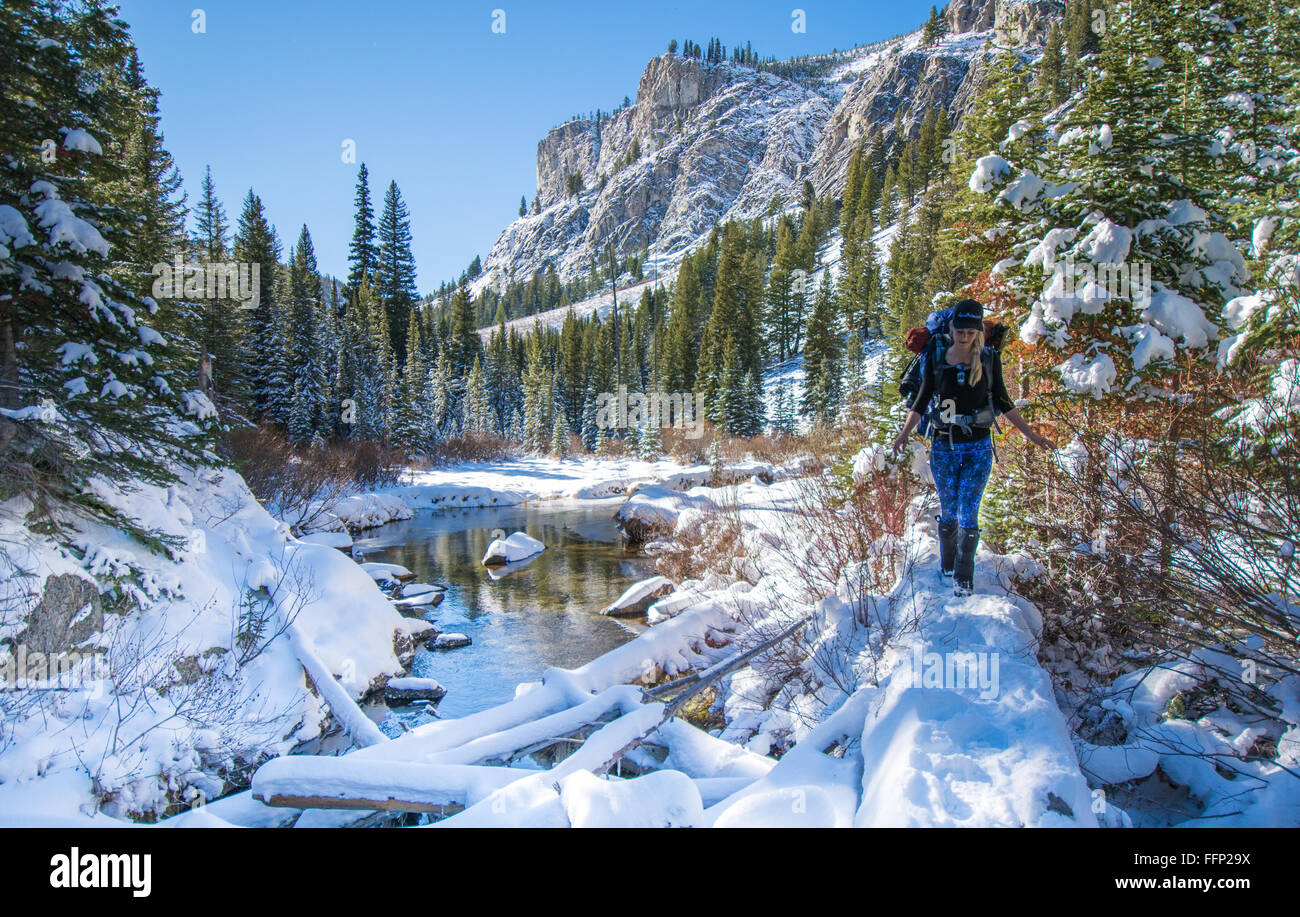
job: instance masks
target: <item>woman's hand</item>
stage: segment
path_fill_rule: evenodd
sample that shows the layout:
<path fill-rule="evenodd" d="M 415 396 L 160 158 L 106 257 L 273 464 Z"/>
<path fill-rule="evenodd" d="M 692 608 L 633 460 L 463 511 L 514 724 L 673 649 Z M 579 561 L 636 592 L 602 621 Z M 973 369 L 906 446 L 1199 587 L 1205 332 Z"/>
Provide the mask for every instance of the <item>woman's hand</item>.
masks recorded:
<path fill-rule="evenodd" d="M 1031 429 L 1026 431 L 1026 435 L 1030 442 L 1039 447 L 1049 449 L 1055 450 L 1056 447 L 1054 443 L 1046 437 Z"/>
<path fill-rule="evenodd" d="M 892 447 L 892 456 L 894 460 L 898 460 L 901 454 L 904 450 L 906 446 L 908 437 L 908 432 L 904 429 L 895 440 Z"/>

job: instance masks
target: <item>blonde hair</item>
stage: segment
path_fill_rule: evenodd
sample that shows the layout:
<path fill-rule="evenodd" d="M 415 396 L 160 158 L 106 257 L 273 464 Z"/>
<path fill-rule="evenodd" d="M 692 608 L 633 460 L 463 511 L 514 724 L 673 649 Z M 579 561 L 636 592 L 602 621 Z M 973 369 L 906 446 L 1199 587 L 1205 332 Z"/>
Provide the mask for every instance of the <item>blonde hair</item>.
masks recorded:
<path fill-rule="evenodd" d="M 977 386 L 982 377 L 982 363 L 981 354 L 985 344 L 985 336 L 982 326 L 976 333 L 972 346 L 972 350 L 969 364 L 967 368 L 967 384 L 971 387 Z"/>
<path fill-rule="evenodd" d="M 978 357 L 984 350 L 984 329 L 980 328 L 975 334 L 975 341 L 971 343 L 971 359 L 966 368 L 966 384 L 974 388 L 984 376 L 984 361 Z M 953 337 L 948 339 L 956 340 L 956 330 L 948 330 Z"/>

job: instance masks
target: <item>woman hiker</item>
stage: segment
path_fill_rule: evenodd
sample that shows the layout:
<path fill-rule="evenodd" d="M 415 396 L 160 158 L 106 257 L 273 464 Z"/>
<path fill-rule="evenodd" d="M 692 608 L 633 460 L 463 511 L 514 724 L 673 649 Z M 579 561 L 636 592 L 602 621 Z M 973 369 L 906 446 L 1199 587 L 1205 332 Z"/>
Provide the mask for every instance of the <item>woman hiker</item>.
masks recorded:
<path fill-rule="evenodd" d="M 998 413 L 1003 415 L 1037 447 L 1056 448 L 1053 443 L 1033 430 L 1017 411 L 1005 388 L 999 352 L 984 344 L 983 305 L 969 298 L 955 304 L 950 322 L 951 336 L 935 335 L 931 342 L 921 386 L 911 404 L 908 417 L 892 448 L 897 458 L 934 397 L 936 405 L 929 413 L 932 438 L 930 465 L 940 499 L 938 522 L 942 576 L 954 578 L 954 595 L 962 596 L 972 594 L 974 559 L 979 538 L 978 511 L 993 461 L 991 428 Z"/>

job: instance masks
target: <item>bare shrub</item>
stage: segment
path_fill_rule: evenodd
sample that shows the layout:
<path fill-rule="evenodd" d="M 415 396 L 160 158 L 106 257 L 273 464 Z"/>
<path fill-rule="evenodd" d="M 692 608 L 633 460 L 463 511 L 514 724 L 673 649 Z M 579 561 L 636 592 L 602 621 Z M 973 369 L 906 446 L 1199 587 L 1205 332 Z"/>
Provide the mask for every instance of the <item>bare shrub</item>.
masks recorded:
<path fill-rule="evenodd" d="M 723 497 L 715 499 L 715 508 L 705 510 L 695 524 L 681 527 L 673 537 L 656 543 L 655 565 L 658 572 L 679 583 L 687 579 L 699 579 L 710 573 L 734 579 L 738 578 L 749 579 L 752 574 L 743 561 L 749 556 L 743 538 L 743 524 L 739 518 L 739 509 L 734 500 Z"/>
<path fill-rule="evenodd" d="M 227 450 L 231 459 L 255 495 L 298 531 L 309 530 L 326 518 L 330 506 L 355 487 L 378 487 L 396 484 L 407 465 L 406 454 L 381 444 L 347 441 L 296 447 L 280 429 L 269 425 L 235 429 L 227 436 Z"/>
<path fill-rule="evenodd" d="M 1300 616 L 1295 615 L 1300 571 L 1293 554 L 1300 539 L 1300 481 L 1294 473 L 1300 457 L 1294 436 L 1253 454 L 1222 438 L 1223 428 L 1207 416 L 1194 425 L 1185 422 L 1183 439 L 1147 442 L 1092 435 L 1080 428 L 1062 467 L 1049 468 L 1033 521 L 1046 569 L 1042 575 L 1019 583 L 1017 589 L 1045 612 L 1044 643 L 1039 655 L 1069 698 L 1076 729 L 1090 728 L 1078 715 L 1124 671 L 1146 666 L 1190 663 L 1205 676 L 1167 715 L 1195 719 L 1220 706 L 1251 717 L 1275 719 L 1281 711 L 1267 689 L 1279 679 L 1300 673 Z M 1240 762 L 1268 756 L 1269 749 L 1241 750 Z M 1232 771 L 1236 765 L 1215 755 L 1215 766 Z"/>
<path fill-rule="evenodd" d="M 479 462 L 496 461 L 517 457 L 522 453 L 518 443 L 493 433 L 482 433 L 468 432 L 457 436 L 441 439 L 426 454 L 426 465 L 431 466 L 461 462 Z"/>

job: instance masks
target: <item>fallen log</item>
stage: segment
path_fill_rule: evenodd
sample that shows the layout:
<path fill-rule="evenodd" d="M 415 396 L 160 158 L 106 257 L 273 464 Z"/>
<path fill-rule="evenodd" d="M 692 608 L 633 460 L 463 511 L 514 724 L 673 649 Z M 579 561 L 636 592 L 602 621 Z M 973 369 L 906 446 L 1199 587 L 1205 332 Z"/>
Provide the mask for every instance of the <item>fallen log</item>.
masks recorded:
<path fill-rule="evenodd" d="M 665 722 L 680 713 L 691 699 L 704 691 L 726 675 L 742 667 L 759 654 L 791 636 L 807 624 L 813 615 L 809 612 L 772 637 L 765 639 L 757 645 L 720 662 L 692 676 L 688 676 L 643 692 L 649 697 L 657 698 L 680 688 L 681 692 L 666 705 L 658 722 L 630 741 L 592 772 L 599 776 L 605 774 L 625 755 L 643 743 Z"/>
<path fill-rule="evenodd" d="M 307 809 L 350 809 L 421 812 L 448 815 L 465 808 L 470 797 L 480 798 L 531 773 L 515 769 L 383 761 L 364 761 L 349 757 L 286 756 L 268 762 L 253 775 L 252 796 L 267 806 Z"/>

